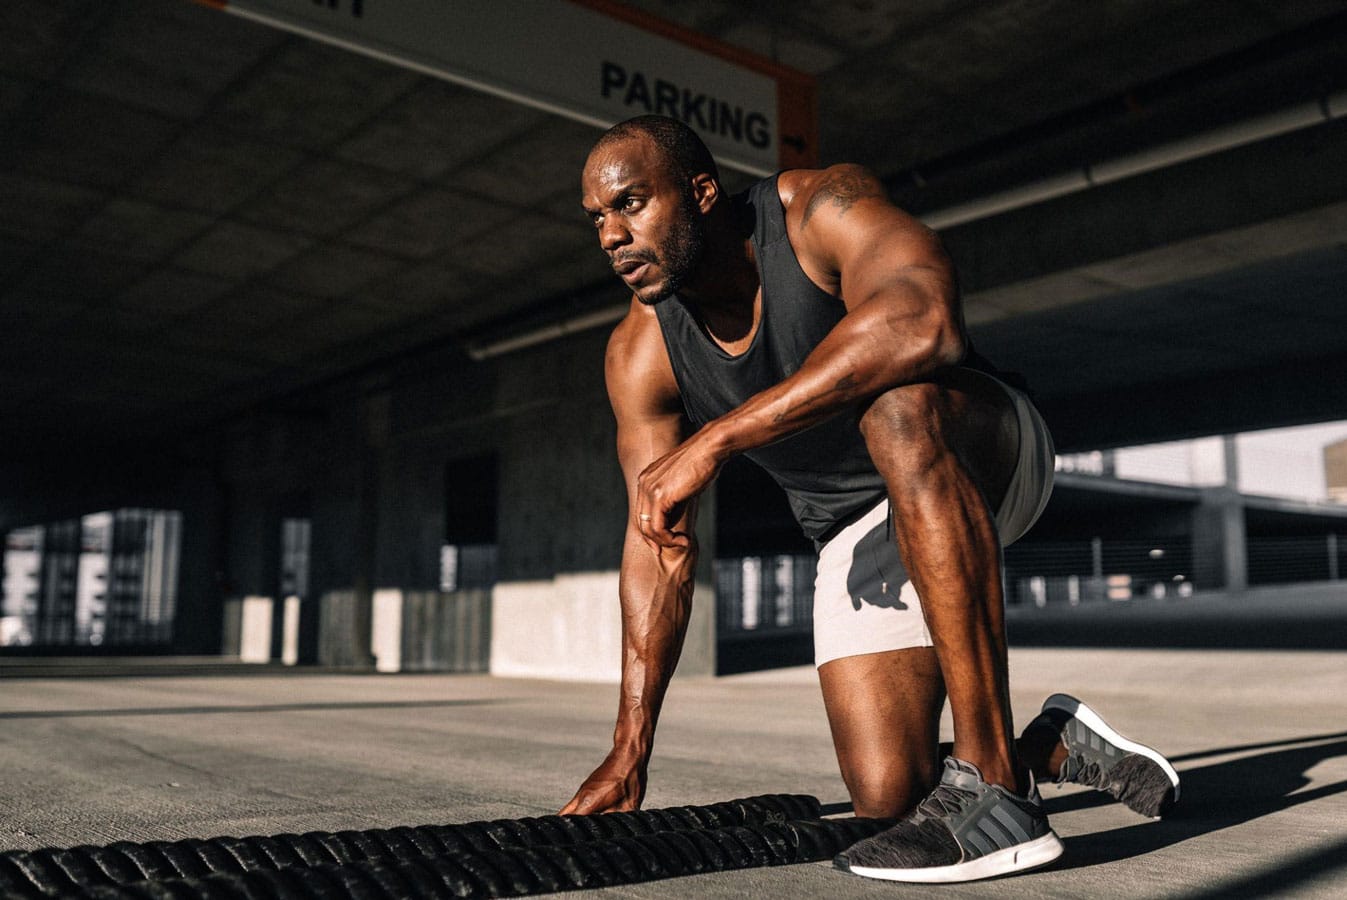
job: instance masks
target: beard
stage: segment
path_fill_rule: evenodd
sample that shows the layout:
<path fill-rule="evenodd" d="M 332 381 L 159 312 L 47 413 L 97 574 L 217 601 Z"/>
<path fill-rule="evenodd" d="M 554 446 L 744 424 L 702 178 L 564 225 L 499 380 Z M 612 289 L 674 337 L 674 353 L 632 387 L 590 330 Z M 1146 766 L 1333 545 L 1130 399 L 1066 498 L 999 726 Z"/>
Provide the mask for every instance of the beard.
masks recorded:
<path fill-rule="evenodd" d="M 706 243 L 703 223 L 695 204 L 688 198 L 681 215 L 666 238 L 654 251 L 639 255 L 644 260 L 658 265 L 664 277 L 660 282 L 635 290 L 635 294 L 641 303 L 652 306 L 667 299 L 678 291 L 695 269 L 702 257 Z"/>

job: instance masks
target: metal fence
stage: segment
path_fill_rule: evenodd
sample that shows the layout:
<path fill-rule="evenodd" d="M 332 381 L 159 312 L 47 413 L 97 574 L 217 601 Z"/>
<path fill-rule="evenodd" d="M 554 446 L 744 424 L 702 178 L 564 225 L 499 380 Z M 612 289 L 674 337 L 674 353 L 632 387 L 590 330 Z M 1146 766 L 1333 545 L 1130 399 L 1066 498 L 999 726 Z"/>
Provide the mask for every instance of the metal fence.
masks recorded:
<path fill-rule="evenodd" d="M 1194 557 L 1191 539 L 1178 536 L 1143 540 L 1105 540 L 1099 537 L 1074 541 L 1028 542 L 1010 546 L 1004 552 L 1006 597 L 1008 604 L 1028 603 L 1040 606 L 1058 602 L 1072 604 L 1096 600 L 1124 600 L 1146 596 L 1159 598 L 1190 595 L 1193 590 Z"/>
<path fill-rule="evenodd" d="M 1347 534 L 1328 533 L 1317 535 L 1252 537 L 1247 540 L 1247 555 L 1249 582 L 1256 585 L 1293 583 L 1311 581 L 1337 581 L 1347 574 Z"/>
<path fill-rule="evenodd" d="M 804 633 L 812 630 L 812 603 L 816 558 L 811 555 L 769 555 L 726 558 L 715 560 L 718 632 L 722 635 L 761 633 L 766 634 Z"/>
<path fill-rule="evenodd" d="M 1193 594 L 1195 559 L 1191 538 L 1183 536 L 1137 540 L 1106 540 L 1098 537 L 1069 541 L 1024 542 L 1006 549 L 1004 556 L 1006 599 L 1008 604 L 1075 604 L 1098 601 L 1123 601 L 1138 598 L 1180 598 Z M 812 598 L 816 559 L 811 555 L 766 555 L 716 559 L 715 565 L 718 629 L 721 636 L 769 635 L 807 632 L 812 626 Z M 1347 574 L 1347 535 L 1329 534 L 1290 537 L 1250 537 L 1247 543 L 1249 581 L 1251 585 L 1295 583 L 1339 580 Z"/>

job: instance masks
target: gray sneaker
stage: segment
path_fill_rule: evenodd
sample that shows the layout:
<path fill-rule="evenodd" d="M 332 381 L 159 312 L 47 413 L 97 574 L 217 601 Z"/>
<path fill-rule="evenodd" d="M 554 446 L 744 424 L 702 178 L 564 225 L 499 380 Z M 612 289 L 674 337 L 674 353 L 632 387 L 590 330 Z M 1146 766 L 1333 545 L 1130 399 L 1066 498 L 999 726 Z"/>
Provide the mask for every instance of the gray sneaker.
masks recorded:
<path fill-rule="evenodd" d="M 920 805 L 890 829 L 857 843 L 833 859 L 836 867 L 861 876 L 897 881 L 929 883 L 971 881 L 1025 870 L 1050 863 L 1063 853 L 1063 845 L 1050 827 L 1037 790 L 1032 783 L 1027 797 L 1018 797 L 999 785 L 988 785 L 975 765 L 947 756 L 940 783 Z"/>
<path fill-rule="evenodd" d="M 1054 694 L 1044 702 L 1041 713 L 1029 726 L 1049 726 L 1059 733 L 1068 752 L 1055 783 L 1077 783 L 1105 791 L 1138 813 L 1158 819 L 1173 806 L 1179 795 L 1179 776 L 1168 761 L 1156 750 L 1126 738 L 1110 726 L 1086 704 L 1066 694 Z"/>

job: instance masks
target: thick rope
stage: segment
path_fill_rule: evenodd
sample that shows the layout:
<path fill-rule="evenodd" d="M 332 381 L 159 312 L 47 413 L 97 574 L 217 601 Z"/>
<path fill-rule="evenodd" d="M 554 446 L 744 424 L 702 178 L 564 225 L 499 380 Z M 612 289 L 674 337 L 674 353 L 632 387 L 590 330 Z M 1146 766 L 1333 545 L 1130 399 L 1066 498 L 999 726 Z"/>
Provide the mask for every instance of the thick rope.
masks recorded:
<path fill-rule="evenodd" d="M 278 886 L 294 880 L 289 870 L 337 872 L 358 864 L 381 869 L 470 860 L 481 870 L 468 894 L 452 893 L 444 896 L 503 896 L 522 893 L 488 876 L 527 848 L 576 847 L 580 858 L 593 859 L 597 846 L 661 835 L 654 845 L 661 847 L 671 834 L 720 833 L 729 828 L 747 828 L 751 833 L 797 820 L 817 820 L 822 811 L 816 798 L 799 795 L 766 795 L 710 805 L 591 816 L 555 816 L 385 830 L 328 832 L 136 844 L 124 842 L 102 847 L 89 846 L 0 853 L 0 893 L 7 897 L 94 896 L 93 890 L 135 885 L 137 893 L 108 896 L 207 896 L 161 892 L 218 876 L 237 879 L 256 873 L 275 873 Z M 582 886 L 573 860 L 567 881 L 556 887 L 531 888 L 523 893 Z M 639 870 L 626 866 L 634 880 L 663 876 L 634 877 Z M 814 822 L 833 830 L 838 823 Z M 495 860 L 494 864 L 480 862 L 485 856 Z M 510 885 L 526 883 L 514 877 Z"/>
<path fill-rule="evenodd" d="M 710 872 L 826 860 L 859 839 L 875 833 L 884 823 L 874 820 L 850 819 L 763 823 L 706 830 L 670 831 L 573 844 L 482 850 L 393 861 L 386 860 L 213 874 L 194 879 L 172 879 L 99 886 L 61 895 L 110 900 L 297 900 L 345 898 L 364 900 L 420 900 L 424 898 L 472 898 L 505 897 L 618 885 Z"/>

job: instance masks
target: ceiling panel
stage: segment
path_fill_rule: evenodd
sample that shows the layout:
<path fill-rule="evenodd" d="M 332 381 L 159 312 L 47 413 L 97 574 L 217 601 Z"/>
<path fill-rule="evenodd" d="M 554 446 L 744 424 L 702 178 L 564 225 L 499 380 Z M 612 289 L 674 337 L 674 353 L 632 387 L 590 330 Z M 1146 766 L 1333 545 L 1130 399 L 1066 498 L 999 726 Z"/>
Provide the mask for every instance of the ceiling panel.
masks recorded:
<path fill-rule="evenodd" d="M 453 168 L 491 155 L 495 149 L 514 140 L 515 136 L 546 123 L 551 117 L 530 107 L 503 102 L 497 97 L 445 82 L 425 79 L 364 123 L 351 136 L 335 145 L 333 154 L 348 161 L 375 166 L 422 180 L 431 180 Z"/>
<path fill-rule="evenodd" d="M 597 129 L 262 26 L 186 0 L 49 0 L 0 5 L 0 332 L 11 340 L 0 360 L 0 429 L 10 437 L 4 452 L 39 453 L 44 441 L 140 436 L 164 421 L 183 427 L 222 421 L 252 404 L 444 341 L 462 346 L 492 334 L 622 301 L 622 293 L 578 208 L 578 173 Z M 920 168 L 946 173 L 936 196 L 961 200 L 959 185 L 1000 190 L 1007 172 L 1033 174 L 1037 150 L 1106 153 L 1134 141 L 1176 138 L 1211 102 L 1238 112 L 1245 97 L 1268 93 L 1268 78 L 1249 62 L 1275 52 L 1278 91 L 1341 88 L 1339 57 L 1314 42 L 1344 30 L 1340 2 L 1160 0 L 1082 4 L 1068 0 L 781 0 L 634 0 L 633 6 L 818 76 L 824 159 L 863 162 L 892 177 Z M 1120 384 L 1274 360 L 1300 346 L 1327 355 L 1341 347 L 1343 266 L 1333 254 L 1310 256 L 1337 219 L 1284 213 L 1257 233 L 1210 229 L 1208 242 L 1061 271 L 1073 254 L 1020 236 L 967 253 L 981 291 L 968 310 L 984 347 L 1048 383 L 1069 371 L 1077 386 Z M 1107 223 L 1089 209 L 1063 212 L 1074 241 L 1107 248 Z M 1120 98 L 1165 78 L 1169 107 L 1125 110 Z M 1233 211 L 1264 187 L 1253 171 L 1246 186 L 1216 205 Z M 1273 317 L 1261 349 L 1238 324 Z M 1215 65 L 1220 77 L 1188 87 L 1180 75 Z M 1244 276 L 1193 284 L 1195 278 L 1244 269 Z M 1280 228 L 1286 260 L 1270 266 Z M 731 191 L 752 179 L 726 171 Z"/>

